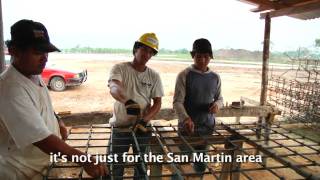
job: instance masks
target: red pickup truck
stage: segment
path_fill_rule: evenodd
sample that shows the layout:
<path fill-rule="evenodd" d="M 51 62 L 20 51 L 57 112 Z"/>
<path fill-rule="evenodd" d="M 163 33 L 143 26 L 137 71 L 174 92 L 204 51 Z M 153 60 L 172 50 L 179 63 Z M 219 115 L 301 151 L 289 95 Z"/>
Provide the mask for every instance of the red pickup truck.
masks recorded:
<path fill-rule="evenodd" d="M 63 91 L 69 86 L 78 86 L 80 85 L 87 80 L 87 70 L 84 70 L 75 72 L 66 70 L 63 70 L 56 68 L 47 65 L 44 69 L 41 75 L 44 81 L 51 90 L 56 91 Z M 9 55 L 5 55 L 6 67 L 10 62 L 10 57 Z"/>

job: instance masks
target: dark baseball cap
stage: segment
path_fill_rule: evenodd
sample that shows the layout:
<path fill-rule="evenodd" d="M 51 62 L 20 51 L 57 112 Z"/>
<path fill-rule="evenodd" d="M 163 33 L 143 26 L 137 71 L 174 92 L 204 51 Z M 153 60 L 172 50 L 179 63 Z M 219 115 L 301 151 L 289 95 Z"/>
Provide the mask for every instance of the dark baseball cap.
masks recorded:
<path fill-rule="evenodd" d="M 191 53 L 208 53 L 212 56 L 210 57 L 214 56 L 212 55 L 212 51 L 211 42 L 210 44 L 209 40 L 203 38 L 199 38 L 201 39 L 198 39 L 194 41 Z"/>
<path fill-rule="evenodd" d="M 15 45 L 19 47 L 32 47 L 42 52 L 50 52 L 59 51 L 60 53 L 60 50 L 50 42 L 49 36 L 47 30 L 43 24 L 39 22 L 37 22 L 30 20 L 29 20 L 24 19 L 17 22 L 11 26 L 11 40 L 7 42 L 12 45 Z"/>

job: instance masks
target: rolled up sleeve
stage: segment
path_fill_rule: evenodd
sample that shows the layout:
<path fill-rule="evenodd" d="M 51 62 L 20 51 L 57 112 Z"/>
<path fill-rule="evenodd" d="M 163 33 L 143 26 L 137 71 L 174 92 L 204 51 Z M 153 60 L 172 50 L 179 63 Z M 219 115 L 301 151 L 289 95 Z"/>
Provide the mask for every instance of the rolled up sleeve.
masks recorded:
<path fill-rule="evenodd" d="M 120 65 L 118 64 L 117 64 L 113 66 L 111 70 L 109 75 L 108 82 L 112 80 L 117 80 L 121 82 L 122 82 L 122 78 Z"/>

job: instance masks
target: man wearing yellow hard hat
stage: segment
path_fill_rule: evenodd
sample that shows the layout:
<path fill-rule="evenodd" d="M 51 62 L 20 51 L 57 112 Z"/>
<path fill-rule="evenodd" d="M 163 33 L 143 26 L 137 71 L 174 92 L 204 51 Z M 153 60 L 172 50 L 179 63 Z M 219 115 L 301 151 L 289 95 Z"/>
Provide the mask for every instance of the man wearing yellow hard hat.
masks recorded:
<path fill-rule="evenodd" d="M 113 116 L 110 120 L 110 123 L 114 128 L 112 136 L 112 147 L 109 148 L 109 153 L 119 154 L 118 155 L 119 164 L 114 164 L 111 172 L 115 180 L 116 179 L 122 179 L 125 161 L 123 161 L 123 153 L 128 151 L 131 143 L 132 145 L 134 154 L 138 154 L 139 151 L 144 154 L 149 139 L 151 136 L 151 132 L 146 129 L 150 120 L 157 114 L 161 107 L 161 99 L 164 94 L 161 80 L 158 73 L 146 65 L 151 58 L 158 53 L 158 39 L 154 33 L 145 33 L 134 43 L 133 50 L 134 57 L 132 61 L 116 64 L 111 70 L 108 82 L 110 93 L 116 101 L 114 104 Z M 137 163 L 134 175 L 135 179 L 144 179 L 146 175 L 146 167 L 142 167 L 142 163 Z M 132 138 L 134 134 L 137 138 L 137 143 L 140 145 L 137 147 L 134 139 Z"/>

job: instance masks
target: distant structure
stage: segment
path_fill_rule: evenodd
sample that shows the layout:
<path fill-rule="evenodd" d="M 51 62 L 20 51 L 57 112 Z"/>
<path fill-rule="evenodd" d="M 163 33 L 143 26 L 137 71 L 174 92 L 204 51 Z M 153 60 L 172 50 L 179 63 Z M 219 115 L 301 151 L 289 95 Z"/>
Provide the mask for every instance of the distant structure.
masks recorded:
<path fill-rule="evenodd" d="M 320 59 L 314 59 L 302 58 L 300 57 L 295 59 L 291 57 L 291 69 L 287 70 L 281 74 L 277 73 L 273 70 L 270 71 L 269 81 L 268 86 L 268 102 L 274 105 L 282 110 L 282 116 L 284 120 L 306 123 L 304 124 L 315 127 L 320 127 Z"/>

